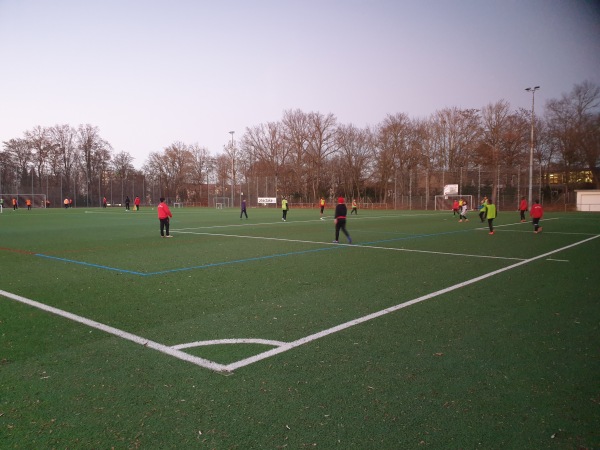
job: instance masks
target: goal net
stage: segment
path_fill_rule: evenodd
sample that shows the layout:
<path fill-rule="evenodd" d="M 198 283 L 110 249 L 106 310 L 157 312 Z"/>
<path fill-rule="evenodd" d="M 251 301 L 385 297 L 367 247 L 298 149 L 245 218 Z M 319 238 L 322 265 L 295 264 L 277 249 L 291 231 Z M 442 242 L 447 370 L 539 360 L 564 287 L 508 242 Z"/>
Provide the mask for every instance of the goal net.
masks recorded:
<path fill-rule="evenodd" d="M 27 208 L 27 202 L 30 201 L 32 208 L 47 208 L 46 198 L 45 194 L 21 194 L 1 193 L 0 197 L 3 201 L 1 206 L 5 209 L 13 209 L 13 199 L 17 199 L 17 208 Z"/>
<path fill-rule="evenodd" d="M 435 210 L 443 210 L 452 211 L 454 200 L 458 201 L 462 199 L 467 202 L 468 210 L 472 210 L 476 207 L 473 203 L 473 195 L 435 195 Z"/>
<path fill-rule="evenodd" d="M 230 204 L 230 198 L 226 197 L 214 197 L 213 200 L 214 207 L 217 209 L 229 208 Z"/>

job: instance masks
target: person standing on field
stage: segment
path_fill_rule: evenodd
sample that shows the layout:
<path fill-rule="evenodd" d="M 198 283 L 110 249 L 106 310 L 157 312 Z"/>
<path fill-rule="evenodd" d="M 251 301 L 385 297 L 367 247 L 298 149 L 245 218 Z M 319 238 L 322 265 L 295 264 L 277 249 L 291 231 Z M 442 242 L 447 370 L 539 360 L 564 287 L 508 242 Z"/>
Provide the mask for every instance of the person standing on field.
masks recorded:
<path fill-rule="evenodd" d="M 522 223 L 526 222 L 525 213 L 528 209 L 528 203 L 524 195 L 521 199 L 519 206 L 520 218 L 520 219 Z"/>
<path fill-rule="evenodd" d="M 103 197 L 102 206 L 104 208 L 108 207 L 107 206 L 107 201 L 106 197 Z"/>
<path fill-rule="evenodd" d="M 534 233 L 542 233 L 542 227 L 538 225 L 540 221 L 543 217 L 543 207 L 539 204 L 539 200 L 535 199 L 532 207 L 531 208 L 530 215 L 532 219 L 532 222 L 534 226 Z"/>
<path fill-rule="evenodd" d="M 139 211 L 139 206 L 140 208 L 141 201 L 139 197 L 140 196 L 136 196 L 134 200 L 134 206 L 136 211 Z"/>
<path fill-rule="evenodd" d="M 353 199 L 352 202 L 352 206 L 351 215 L 354 214 L 358 215 L 357 208 L 357 203 L 355 199 Z"/>
<path fill-rule="evenodd" d="M 335 209 L 335 217 L 334 221 L 335 227 L 335 239 L 332 243 L 339 243 L 339 234 L 341 230 L 347 238 L 349 244 L 351 244 L 352 240 L 346 229 L 346 224 L 347 208 L 343 197 L 338 197 L 338 203 Z"/>
<path fill-rule="evenodd" d="M 325 205 L 325 199 L 322 197 L 321 196 L 320 203 L 320 220 L 324 220 L 323 216 Z"/>
<path fill-rule="evenodd" d="M 496 206 L 490 198 L 486 202 L 484 207 L 485 215 L 487 218 L 489 229 L 489 235 L 493 235 L 495 234 L 493 226 L 493 221 L 497 216 L 497 211 Z"/>
<path fill-rule="evenodd" d="M 130 198 L 127 196 L 126 195 L 125 202 L 125 210 L 128 211 L 130 210 Z"/>
<path fill-rule="evenodd" d="M 483 223 L 486 215 L 486 206 L 488 203 L 488 199 L 489 198 L 485 197 L 484 198 L 481 202 L 479 210 L 479 216 L 482 223 Z"/>
<path fill-rule="evenodd" d="M 289 209 L 288 202 L 285 196 L 282 199 L 282 221 L 284 221 L 284 223 L 287 219 L 287 213 Z"/>
<path fill-rule="evenodd" d="M 245 215 L 247 220 L 248 218 L 248 217 L 246 209 L 246 199 L 243 199 L 241 204 L 241 208 L 240 219 L 242 219 L 242 215 Z"/>
<path fill-rule="evenodd" d="M 463 222 L 463 218 L 467 223 L 470 220 L 466 217 L 466 213 L 468 209 L 468 205 L 466 201 L 462 199 L 459 202 L 460 213 L 459 216 L 459 222 Z"/>
<path fill-rule="evenodd" d="M 161 196 L 160 202 L 157 208 L 158 212 L 158 216 L 160 223 L 160 231 L 161 237 L 171 238 L 172 237 L 169 233 L 169 226 L 170 218 L 172 218 L 172 214 L 167 204 L 165 203 L 165 199 Z"/>
<path fill-rule="evenodd" d="M 458 200 L 455 199 L 453 202 L 452 211 L 453 209 L 453 216 L 455 216 L 458 212 L 459 214 L 459 205 L 460 207 Z"/>

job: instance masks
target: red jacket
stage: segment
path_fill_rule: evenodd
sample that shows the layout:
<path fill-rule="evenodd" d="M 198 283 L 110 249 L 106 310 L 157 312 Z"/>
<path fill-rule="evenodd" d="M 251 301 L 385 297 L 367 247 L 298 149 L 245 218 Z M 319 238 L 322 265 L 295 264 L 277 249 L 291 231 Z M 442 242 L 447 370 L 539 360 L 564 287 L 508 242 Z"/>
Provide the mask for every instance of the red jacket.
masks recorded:
<path fill-rule="evenodd" d="M 158 212 L 158 218 L 161 219 L 165 219 L 168 217 L 172 217 L 172 214 L 167 204 L 163 202 L 161 202 L 158 206 L 157 208 Z"/>
<path fill-rule="evenodd" d="M 528 205 L 527 200 L 524 199 L 520 201 L 519 210 L 522 211 L 527 211 L 528 207 Z"/>
<path fill-rule="evenodd" d="M 535 218 L 539 219 L 543 217 L 543 209 L 541 205 L 536 203 L 536 204 L 533 205 L 530 212 L 530 216 L 533 218 Z"/>

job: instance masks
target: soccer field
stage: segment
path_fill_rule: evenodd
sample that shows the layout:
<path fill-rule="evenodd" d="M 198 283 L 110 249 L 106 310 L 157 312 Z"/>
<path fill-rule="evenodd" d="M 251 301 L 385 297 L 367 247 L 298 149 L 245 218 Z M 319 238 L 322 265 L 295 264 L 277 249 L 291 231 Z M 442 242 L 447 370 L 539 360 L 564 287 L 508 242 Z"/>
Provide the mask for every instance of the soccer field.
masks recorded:
<path fill-rule="evenodd" d="M 474 214 L 463 224 L 446 211 L 395 211 L 361 210 L 347 221 L 353 244 L 335 244 L 332 216 L 319 221 L 319 210 L 291 210 L 285 223 L 278 208 L 248 209 L 249 219 L 240 220 L 238 209 L 173 209 L 170 240 L 160 238 L 156 210 L 86 209 L 6 210 L 0 216 L 0 437 L 5 448 L 468 448 L 600 448 L 600 302 L 600 214 L 548 213 L 542 223 L 544 233 L 534 234 L 530 223 L 520 223 L 517 212 L 500 212 L 493 237 Z"/>

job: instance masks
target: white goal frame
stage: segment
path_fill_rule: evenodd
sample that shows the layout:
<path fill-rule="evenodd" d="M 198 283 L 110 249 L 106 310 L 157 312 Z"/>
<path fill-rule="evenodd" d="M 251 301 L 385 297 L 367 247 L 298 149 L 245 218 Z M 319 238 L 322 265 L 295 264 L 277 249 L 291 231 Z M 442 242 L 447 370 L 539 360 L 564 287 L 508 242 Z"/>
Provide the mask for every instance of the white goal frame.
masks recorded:
<path fill-rule="evenodd" d="M 436 195 L 434 203 L 435 207 L 435 210 L 448 211 L 452 211 L 452 205 L 454 200 L 458 200 L 463 199 L 467 201 L 468 210 L 474 210 L 473 195 Z"/>
<path fill-rule="evenodd" d="M 2 205 L 4 209 L 12 209 L 12 199 L 15 198 L 18 200 L 18 208 L 26 208 L 25 202 L 28 198 L 32 200 L 32 208 L 46 208 L 46 194 L 34 194 L 18 193 L 20 194 L 12 193 L 0 193 L 0 197 L 4 199 L 4 204 Z"/>
<path fill-rule="evenodd" d="M 230 200 L 232 200 L 228 197 L 213 197 L 213 204 L 216 209 L 230 208 Z"/>

